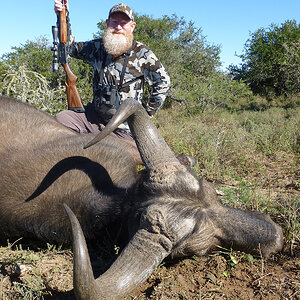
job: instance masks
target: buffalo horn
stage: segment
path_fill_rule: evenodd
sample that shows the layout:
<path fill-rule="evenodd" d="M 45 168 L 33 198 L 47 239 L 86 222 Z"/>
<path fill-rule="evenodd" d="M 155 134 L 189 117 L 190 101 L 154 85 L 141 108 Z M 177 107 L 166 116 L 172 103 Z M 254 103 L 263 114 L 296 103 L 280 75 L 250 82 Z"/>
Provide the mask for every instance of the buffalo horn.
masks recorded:
<path fill-rule="evenodd" d="M 171 241 L 166 237 L 160 234 L 143 229 L 139 229 L 117 259 L 107 271 L 95 280 L 92 269 L 84 236 L 77 218 L 68 206 L 64 204 L 65 209 L 71 222 L 73 236 L 74 266 L 74 291 L 77 299 L 83 300 L 114 299 L 119 299 L 125 296 L 147 279 L 163 260 L 166 256 L 170 254 L 172 247 Z"/>
<path fill-rule="evenodd" d="M 160 173 L 161 170 L 165 171 L 169 174 L 177 170 L 182 169 L 181 165 L 162 137 L 154 124 L 149 117 L 142 105 L 137 101 L 131 98 L 124 101 L 117 112 L 106 126 L 104 130 L 99 133 L 96 137 L 85 146 L 85 148 L 90 147 L 101 140 L 116 129 L 121 123 L 127 120 L 132 134 L 134 137 L 144 164 L 148 170 L 153 173 Z"/>

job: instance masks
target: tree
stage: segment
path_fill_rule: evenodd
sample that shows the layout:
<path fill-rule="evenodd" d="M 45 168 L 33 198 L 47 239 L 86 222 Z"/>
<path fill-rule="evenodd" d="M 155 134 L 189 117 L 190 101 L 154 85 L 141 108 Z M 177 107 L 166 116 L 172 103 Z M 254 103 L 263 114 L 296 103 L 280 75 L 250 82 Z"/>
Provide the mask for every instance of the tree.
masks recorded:
<path fill-rule="evenodd" d="M 3 61 L 8 65 L 9 65 L 11 69 L 16 69 L 20 66 L 25 66 L 32 71 L 36 72 L 44 76 L 48 75 L 51 69 L 51 64 L 52 58 L 51 51 L 49 51 L 49 44 L 48 40 L 44 37 L 40 37 L 34 41 L 28 41 L 20 46 L 16 47 L 12 47 L 12 52 L 7 53 L 2 56 L 1 59 Z"/>
<path fill-rule="evenodd" d="M 251 34 L 244 47 L 244 53 L 239 56 L 243 62 L 240 67 L 236 66 L 230 66 L 230 73 L 237 79 L 242 79 L 249 84 L 252 90 L 256 93 L 270 98 L 274 96 L 283 96 L 295 95 L 300 92 L 300 24 L 297 24 L 295 20 L 288 20 L 279 26 L 273 24 L 267 29 L 261 28 Z"/>

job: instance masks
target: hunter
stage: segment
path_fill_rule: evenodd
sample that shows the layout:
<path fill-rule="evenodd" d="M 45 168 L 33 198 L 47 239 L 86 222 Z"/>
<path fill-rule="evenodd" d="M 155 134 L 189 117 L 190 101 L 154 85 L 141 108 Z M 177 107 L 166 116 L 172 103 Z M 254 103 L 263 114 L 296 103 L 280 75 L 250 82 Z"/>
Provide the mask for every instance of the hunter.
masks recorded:
<path fill-rule="evenodd" d="M 146 46 L 140 42 L 136 41 L 133 33 L 136 25 L 134 18 L 133 11 L 126 5 L 122 3 L 114 6 L 110 9 L 106 23 L 106 28 L 102 38 L 97 39 L 85 42 L 75 42 L 74 37 L 70 33 L 69 50 L 69 56 L 87 61 L 93 68 L 94 72 L 93 85 L 93 101 L 88 103 L 85 107 L 85 112 L 75 112 L 71 110 L 65 110 L 56 115 L 56 119 L 61 123 L 78 133 L 97 133 L 103 129 L 107 123 L 115 113 L 122 102 L 128 98 L 133 98 L 142 103 L 144 87 L 144 83 L 148 84 L 152 89 L 152 93 L 145 106 L 147 113 L 152 117 L 162 105 L 167 95 L 170 85 L 170 78 L 162 64 L 151 50 Z M 120 137 L 131 139 L 132 137 L 126 121 L 113 133 Z M 58 15 L 63 8 L 62 0 L 55 0 L 55 11 Z M 65 5 L 67 5 L 68 0 L 65 0 Z"/>

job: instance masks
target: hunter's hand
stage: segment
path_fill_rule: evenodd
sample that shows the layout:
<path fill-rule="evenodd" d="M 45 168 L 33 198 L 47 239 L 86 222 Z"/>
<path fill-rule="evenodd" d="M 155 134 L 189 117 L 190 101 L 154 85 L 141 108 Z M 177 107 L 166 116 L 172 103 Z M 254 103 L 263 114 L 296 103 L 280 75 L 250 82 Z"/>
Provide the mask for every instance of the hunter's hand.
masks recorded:
<path fill-rule="evenodd" d="M 62 0 L 55 0 L 54 3 L 55 1 L 54 7 L 55 13 L 58 14 L 62 11 L 63 7 Z M 68 0 L 65 0 L 65 5 L 68 10 Z"/>

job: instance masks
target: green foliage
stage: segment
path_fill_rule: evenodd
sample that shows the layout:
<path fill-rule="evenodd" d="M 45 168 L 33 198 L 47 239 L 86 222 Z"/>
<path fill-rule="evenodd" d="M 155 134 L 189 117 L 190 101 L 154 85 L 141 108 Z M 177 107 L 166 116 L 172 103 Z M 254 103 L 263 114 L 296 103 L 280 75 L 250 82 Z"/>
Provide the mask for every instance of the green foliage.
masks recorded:
<path fill-rule="evenodd" d="M 265 196 L 260 191 L 261 187 L 256 184 L 254 184 L 250 181 L 245 180 L 239 176 L 235 175 L 233 177 L 236 182 L 235 188 L 230 187 L 226 188 L 226 187 L 222 189 L 224 196 L 221 202 L 226 205 L 234 207 L 241 208 L 249 210 L 254 210 L 258 211 L 265 212 L 269 209 L 269 201 L 265 201 Z"/>
<path fill-rule="evenodd" d="M 40 108 L 54 114 L 61 110 L 64 107 L 61 100 L 62 96 L 64 92 L 64 88 L 58 82 L 59 75 L 52 72 L 52 53 L 46 39 L 42 37 L 34 41 L 27 41 L 25 44 L 18 47 L 12 47 L 12 52 L 4 54 L 1 58 L 1 63 L 3 67 L 0 72 L 0 77 L 1 81 L 0 86 L 0 90 L 1 94 L 19 99 L 25 102 L 27 102 Z"/>
<path fill-rule="evenodd" d="M 4 54 L 1 59 L 3 61 L 8 65 L 9 65 L 11 69 L 16 69 L 21 66 L 25 66 L 32 71 L 36 72 L 44 76 L 48 76 L 48 74 L 52 67 L 51 63 L 52 59 L 52 55 L 49 49 L 48 42 L 45 37 L 41 37 L 34 41 L 27 41 L 25 44 L 18 47 L 12 47 L 12 52 Z"/>
<path fill-rule="evenodd" d="M 234 80 L 229 76 L 215 71 L 209 78 L 204 77 L 196 83 L 192 89 L 185 92 L 181 91 L 179 94 L 180 98 L 184 98 L 188 100 L 189 104 L 188 106 L 190 113 L 195 114 L 209 110 L 215 110 L 219 106 L 234 110 L 247 109 L 255 99 L 252 93 L 246 84 L 241 81 Z"/>
<path fill-rule="evenodd" d="M 4 62 L 0 60 L 0 95 L 2 92 L 4 88 L 5 90 L 5 86 L 3 81 L 6 75 L 6 74 L 9 70 L 9 65 Z"/>
<path fill-rule="evenodd" d="M 250 86 L 254 92 L 269 98 L 274 98 L 274 96 L 279 96 L 300 95 L 300 24 L 297 24 L 295 20 L 288 20 L 279 26 L 273 24 L 267 29 L 261 28 L 251 34 L 244 47 L 244 54 L 238 56 L 242 59 L 243 63 L 240 67 L 236 66 L 231 66 L 230 71 L 236 78 L 245 80 Z"/>

